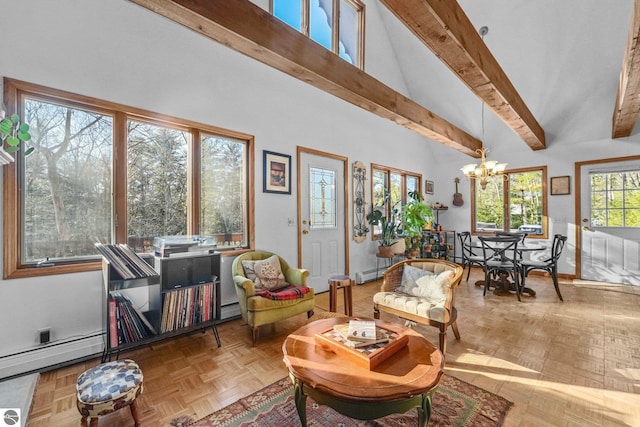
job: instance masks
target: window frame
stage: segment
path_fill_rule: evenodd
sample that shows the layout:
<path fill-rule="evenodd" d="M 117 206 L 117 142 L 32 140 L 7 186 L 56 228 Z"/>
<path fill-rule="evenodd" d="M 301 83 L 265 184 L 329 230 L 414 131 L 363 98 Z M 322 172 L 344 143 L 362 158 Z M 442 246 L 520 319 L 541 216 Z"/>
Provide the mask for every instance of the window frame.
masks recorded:
<path fill-rule="evenodd" d="M 357 16 L 357 34 L 358 51 L 353 65 L 364 71 L 365 57 L 365 13 L 366 5 L 360 0 L 343 0 L 356 10 Z M 340 0 L 332 0 L 332 7 L 333 9 L 331 27 L 331 52 L 339 56 L 340 26 L 340 11 L 341 9 Z M 299 0 L 301 3 L 301 33 L 312 40 L 310 36 L 310 0 Z M 269 13 L 273 16 L 277 18 L 274 14 L 274 0 L 269 0 Z M 285 25 L 290 26 L 284 20 Z M 294 27 L 290 27 L 297 31 Z"/>
<path fill-rule="evenodd" d="M 627 206 L 628 192 L 637 191 L 637 188 L 628 188 L 627 184 L 628 180 L 626 174 L 631 173 L 636 174 L 640 174 L 640 168 L 629 167 L 616 170 L 615 169 L 602 171 L 597 170 L 588 172 L 589 184 L 589 223 L 591 228 L 598 229 L 608 229 L 613 228 L 617 229 L 630 228 L 636 228 L 639 226 L 631 225 L 626 225 L 628 213 L 640 209 L 634 206 Z M 622 186 L 619 188 L 611 188 L 609 183 L 611 179 L 610 175 L 624 175 L 621 179 Z M 601 176 L 605 178 L 604 189 L 594 190 L 593 180 L 595 175 Z M 612 225 L 613 220 L 610 221 L 613 212 L 619 212 L 623 223 L 622 225 Z M 612 199 L 611 194 L 619 193 L 621 201 L 621 207 L 611 207 L 613 198 Z M 599 223 L 599 219 L 594 217 L 594 211 L 598 211 L 603 213 L 606 221 L 606 225 L 593 225 Z M 598 207 L 594 208 L 594 195 L 600 194 L 604 202 L 604 207 Z"/>
<path fill-rule="evenodd" d="M 374 181 L 374 176 L 376 172 L 380 172 L 384 174 L 384 186 L 385 190 L 389 190 L 392 174 L 401 175 L 401 197 L 399 203 L 397 217 L 398 220 L 401 211 L 400 206 L 406 204 L 408 200 L 407 178 L 410 177 L 416 178 L 418 187 L 417 191 L 422 195 L 422 175 L 418 173 L 372 163 L 371 165 L 370 178 L 370 197 L 371 203 L 369 207 L 369 211 L 375 206 Z M 371 232 L 372 240 L 378 240 L 380 237 L 380 233 L 376 234 L 374 228 L 376 227 L 371 227 Z M 390 218 L 391 212 L 391 206 L 388 202 L 385 206 L 385 216 Z"/>
<path fill-rule="evenodd" d="M 246 156 L 247 165 L 245 190 L 248 194 L 247 201 L 247 248 L 222 251 L 224 256 L 232 256 L 255 247 L 254 184 L 255 179 L 254 154 L 254 136 L 247 134 L 170 116 L 95 98 L 4 77 L 4 101 L 10 115 L 14 112 L 24 116 L 24 97 L 107 114 L 113 116 L 112 200 L 113 218 L 112 235 L 116 243 L 127 243 L 127 123 L 129 119 L 187 131 L 191 134 L 191 142 L 188 147 L 187 234 L 199 234 L 200 220 L 200 140 L 202 134 L 215 135 L 246 141 Z M 97 253 L 95 258 L 64 261 L 59 261 L 52 265 L 24 264 L 21 259 L 23 241 L 21 221 L 24 203 L 20 197 L 24 183 L 24 159 L 19 151 L 15 161 L 3 166 L 3 279 L 12 279 L 99 270 L 102 262 Z"/>
<path fill-rule="evenodd" d="M 502 215 L 504 219 L 502 229 L 496 228 L 496 231 L 510 231 L 510 222 L 509 209 L 510 203 L 509 199 L 510 181 L 510 175 L 513 174 L 540 171 L 542 174 L 542 225 L 542 234 L 529 234 L 526 238 L 545 239 L 549 239 L 548 226 L 548 197 L 547 174 L 547 165 L 543 166 L 538 166 L 523 168 L 505 170 L 503 178 L 504 179 L 503 192 L 504 199 Z M 476 191 L 480 181 L 471 177 L 470 182 L 471 235 L 487 235 L 492 233 L 485 230 L 478 231 L 476 227 Z"/>

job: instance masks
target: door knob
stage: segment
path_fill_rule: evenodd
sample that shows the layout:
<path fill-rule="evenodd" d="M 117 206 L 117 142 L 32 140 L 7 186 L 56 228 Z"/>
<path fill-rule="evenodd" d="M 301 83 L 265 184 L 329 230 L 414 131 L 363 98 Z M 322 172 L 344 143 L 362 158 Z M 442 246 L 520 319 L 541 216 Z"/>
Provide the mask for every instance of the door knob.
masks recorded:
<path fill-rule="evenodd" d="M 303 230 L 302 233 L 303 234 L 305 235 L 309 233 L 309 231 L 307 230 Z"/>

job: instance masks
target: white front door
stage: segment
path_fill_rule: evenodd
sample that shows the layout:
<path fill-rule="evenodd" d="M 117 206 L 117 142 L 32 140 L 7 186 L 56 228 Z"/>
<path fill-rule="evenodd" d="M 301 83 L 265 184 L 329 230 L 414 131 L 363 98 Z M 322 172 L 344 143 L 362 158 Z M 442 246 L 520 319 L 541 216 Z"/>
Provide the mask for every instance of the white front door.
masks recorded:
<path fill-rule="evenodd" d="M 316 293 L 328 291 L 328 278 L 333 275 L 345 274 L 346 258 L 346 242 L 345 231 L 347 225 L 345 215 L 345 192 L 344 188 L 346 159 L 322 154 L 317 152 L 311 152 L 299 150 L 299 184 L 300 192 L 298 221 L 300 233 L 302 267 L 310 271 L 308 285 L 313 288 Z"/>
<path fill-rule="evenodd" d="M 581 245 L 580 279 L 625 284 L 640 285 L 640 159 L 621 162 L 586 164 L 580 166 L 581 188 L 581 216 L 580 230 Z"/>

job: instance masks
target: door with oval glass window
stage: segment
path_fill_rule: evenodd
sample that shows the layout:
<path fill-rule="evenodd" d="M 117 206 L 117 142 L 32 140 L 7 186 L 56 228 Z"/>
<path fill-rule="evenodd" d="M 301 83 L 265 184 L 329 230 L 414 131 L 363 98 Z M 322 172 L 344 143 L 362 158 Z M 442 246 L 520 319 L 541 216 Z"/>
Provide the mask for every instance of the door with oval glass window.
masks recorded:
<path fill-rule="evenodd" d="M 299 264 L 310 271 L 308 283 L 316 293 L 328 291 L 328 278 L 333 275 L 348 274 L 346 256 L 346 246 L 345 179 L 346 158 L 316 151 L 299 148 L 298 152 L 299 170 L 298 186 L 300 193 L 298 212 L 299 247 L 301 248 L 299 255 Z"/>

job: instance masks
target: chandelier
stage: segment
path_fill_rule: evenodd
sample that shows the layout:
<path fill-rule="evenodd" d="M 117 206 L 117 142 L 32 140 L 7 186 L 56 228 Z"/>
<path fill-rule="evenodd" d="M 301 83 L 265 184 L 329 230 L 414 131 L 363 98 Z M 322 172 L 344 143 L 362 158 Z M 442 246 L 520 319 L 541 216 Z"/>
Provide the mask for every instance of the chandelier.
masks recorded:
<path fill-rule="evenodd" d="M 496 161 L 486 161 L 486 155 L 489 150 L 484 147 L 475 151 L 481 155 L 481 162 L 479 165 L 471 164 L 464 165 L 461 169 L 464 175 L 470 178 L 479 179 L 482 190 L 486 189 L 488 178 L 504 174 L 507 164 L 505 163 L 499 163 Z M 484 100 L 481 106 L 482 134 L 482 138 L 484 141 Z M 483 41 L 485 35 L 488 33 L 488 27 L 484 26 L 478 29 Z"/>
<path fill-rule="evenodd" d="M 470 178 L 479 179 L 482 190 L 486 189 L 488 178 L 504 174 L 507 164 L 508 163 L 498 163 L 496 160 L 486 161 L 486 154 L 489 150 L 484 147 L 475 151 L 481 155 L 481 163 L 478 165 L 473 163 L 465 165 L 460 169 L 464 175 Z"/>

